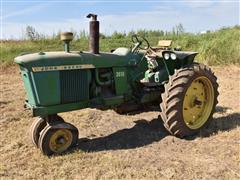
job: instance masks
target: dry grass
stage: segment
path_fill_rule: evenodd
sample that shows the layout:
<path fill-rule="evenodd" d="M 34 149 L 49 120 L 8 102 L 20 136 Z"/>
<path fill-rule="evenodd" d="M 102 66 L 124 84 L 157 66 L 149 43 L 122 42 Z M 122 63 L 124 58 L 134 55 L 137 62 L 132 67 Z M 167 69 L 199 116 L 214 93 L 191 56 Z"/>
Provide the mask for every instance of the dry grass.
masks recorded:
<path fill-rule="evenodd" d="M 240 100 L 239 102 L 240 92 L 239 82 L 240 67 L 232 66 L 226 67 L 212 67 L 219 78 L 220 90 L 219 104 L 212 123 L 208 129 L 204 129 L 199 135 L 188 140 L 179 139 L 169 135 L 164 129 L 159 121 L 157 120 L 158 112 L 144 112 L 134 115 L 119 115 L 111 110 L 103 111 L 92 109 L 86 109 L 68 113 L 61 114 L 65 120 L 72 123 L 78 127 L 80 131 L 80 136 L 79 145 L 70 152 L 62 156 L 57 156 L 49 158 L 42 155 L 40 151 L 32 146 L 28 138 L 27 131 L 32 121 L 30 112 L 24 110 L 23 106 L 24 98 L 24 92 L 22 83 L 16 67 L 1 69 L 0 76 L 1 87 L 0 88 L 0 111 L 1 115 L 0 120 L 0 179 L 110 179 L 225 179 L 239 179 L 240 165 Z"/>

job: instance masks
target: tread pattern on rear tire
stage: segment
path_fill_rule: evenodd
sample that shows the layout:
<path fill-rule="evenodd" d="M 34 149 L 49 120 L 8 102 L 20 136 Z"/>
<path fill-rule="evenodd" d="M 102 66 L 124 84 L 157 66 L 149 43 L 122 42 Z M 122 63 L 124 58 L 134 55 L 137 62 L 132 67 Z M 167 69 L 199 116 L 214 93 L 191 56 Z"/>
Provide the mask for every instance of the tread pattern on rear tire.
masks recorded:
<path fill-rule="evenodd" d="M 188 128 L 183 119 L 182 110 L 182 105 L 185 94 L 187 88 L 191 83 L 193 79 L 202 75 L 207 77 L 211 82 L 213 86 L 214 92 L 214 102 L 212 111 L 207 121 L 201 128 L 209 123 L 211 119 L 217 103 L 217 98 L 219 94 L 217 88 L 218 90 L 217 78 L 211 70 L 210 68 L 202 64 L 196 63 L 191 64 L 193 65 L 176 70 L 174 74 L 169 77 L 169 82 L 164 85 L 165 91 L 162 95 L 162 101 L 160 104 L 161 111 L 160 114 L 164 126 L 171 134 L 181 138 L 187 136 L 192 135 L 198 132 L 200 128 L 198 129 L 192 129 Z"/>

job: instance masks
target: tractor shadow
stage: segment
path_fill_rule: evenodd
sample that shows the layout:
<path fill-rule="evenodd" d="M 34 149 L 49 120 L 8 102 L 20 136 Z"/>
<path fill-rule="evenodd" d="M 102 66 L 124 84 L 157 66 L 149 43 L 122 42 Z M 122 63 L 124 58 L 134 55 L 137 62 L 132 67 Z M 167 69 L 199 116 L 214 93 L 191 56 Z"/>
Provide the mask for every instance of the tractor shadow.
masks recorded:
<path fill-rule="evenodd" d="M 91 152 L 109 150 L 130 149 L 132 149 L 144 146 L 160 140 L 169 135 L 169 134 L 165 129 L 159 119 L 154 119 L 150 122 L 143 119 L 135 121 L 135 125 L 132 128 L 124 129 L 117 131 L 107 136 L 90 139 L 84 138 L 79 140 L 78 144 L 76 148 L 87 152 Z"/>
<path fill-rule="evenodd" d="M 228 113 L 229 109 L 231 112 L 231 108 L 219 106 L 217 106 L 216 109 L 216 113 L 221 114 L 222 116 L 214 118 L 212 122 L 205 128 L 198 133 L 198 135 L 192 137 L 192 138 L 201 137 L 208 137 L 216 134 L 219 132 L 229 131 L 238 127 L 240 127 L 240 113 L 236 112 Z"/>
<path fill-rule="evenodd" d="M 86 152 L 95 152 L 109 150 L 132 149 L 145 146 L 154 142 L 157 142 L 170 135 L 165 129 L 160 119 L 156 118 L 151 121 L 148 121 L 143 119 L 135 121 L 135 125 L 131 128 L 119 130 L 107 136 L 90 139 L 84 138 L 79 139 L 78 144 L 73 150 L 80 149 Z M 237 127 L 240 126 L 240 113 L 234 113 L 230 114 L 227 114 L 213 119 L 209 126 L 200 131 L 197 135 L 186 138 L 184 139 L 191 141 L 198 137 L 202 137 L 203 138 L 208 137 L 222 131 L 228 131 Z M 216 110 L 217 113 L 226 113 L 229 108 L 218 106 Z"/>
<path fill-rule="evenodd" d="M 159 106 L 159 104 L 152 104 L 154 105 L 149 105 L 141 107 L 140 108 L 136 110 L 131 112 L 125 113 L 126 114 L 129 116 L 133 116 L 144 112 L 154 112 L 152 111 L 157 112 L 159 112 L 161 110 Z"/>

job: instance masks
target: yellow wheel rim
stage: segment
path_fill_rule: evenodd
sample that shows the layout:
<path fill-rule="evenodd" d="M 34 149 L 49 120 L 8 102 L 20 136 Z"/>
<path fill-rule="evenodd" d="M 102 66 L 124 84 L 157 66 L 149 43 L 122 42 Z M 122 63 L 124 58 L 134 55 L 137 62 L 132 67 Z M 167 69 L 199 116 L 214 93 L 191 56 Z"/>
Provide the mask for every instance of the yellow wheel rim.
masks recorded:
<path fill-rule="evenodd" d="M 56 153 L 60 153 L 63 152 L 69 148 L 72 142 L 73 137 L 71 131 L 67 129 L 59 129 L 55 131 L 50 138 L 49 145 L 50 149 L 54 152 Z"/>
<path fill-rule="evenodd" d="M 183 103 L 183 117 L 186 124 L 190 129 L 197 129 L 203 126 L 206 122 L 211 114 L 214 102 L 214 90 L 211 81 L 206 77 L 202 76 L 195 79 L 194 80 L 188 88 L 185 95 Z"/>

